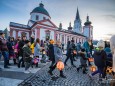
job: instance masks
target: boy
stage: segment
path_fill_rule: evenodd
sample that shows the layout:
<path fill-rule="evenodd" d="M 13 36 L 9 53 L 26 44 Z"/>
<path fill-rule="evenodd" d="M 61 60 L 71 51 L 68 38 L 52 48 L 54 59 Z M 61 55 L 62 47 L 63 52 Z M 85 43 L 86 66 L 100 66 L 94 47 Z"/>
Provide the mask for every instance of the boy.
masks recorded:
<path fill-rule="evenodd" d="M 32 59 L 32 53 L 30 47 L 31 44 L 29 40 L 27 40 L 26 39 L 25 44 L 23 47 L 23 54 L 25 65 L 25 73 L 30 73 L 30 70 L 29 69 L 31 65 Z"/>

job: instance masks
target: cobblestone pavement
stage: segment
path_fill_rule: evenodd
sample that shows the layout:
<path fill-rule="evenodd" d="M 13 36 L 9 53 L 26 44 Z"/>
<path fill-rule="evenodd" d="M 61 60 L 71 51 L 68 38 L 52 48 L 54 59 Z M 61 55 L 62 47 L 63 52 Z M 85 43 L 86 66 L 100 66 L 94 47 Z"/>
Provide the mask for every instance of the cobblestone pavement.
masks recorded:
<path fill-rule="evenodd" d="M 37 73 L 25 80 L 21 83 L 17 86 L 110 86 L 106 84 L 106 85 L 103 83 L 99 84 L 97 79 L 98 75 L 93 78 L 93 80 L 90 79 L 87 74 L 82 74 L 82 71 L 81 71 L 78 73 L 76 69 L 76 67 L 72 67 L 71 66 L 68 61 L 68 66 L 65 66 L 64 73 L 65 74 L 67 78 L 66 79 L 59 77 L 59 70 L 58 72 L 56 68 L 53 72 L 53 74 L 55 75 L 51 76 L 46 72 L 50 69 L 49 68 L 50 63 L 37 72 Z M 76 63 L 76 66 L 78 66 L 79 62 L 80 61 L 77 61 L 73 63 Z"/>

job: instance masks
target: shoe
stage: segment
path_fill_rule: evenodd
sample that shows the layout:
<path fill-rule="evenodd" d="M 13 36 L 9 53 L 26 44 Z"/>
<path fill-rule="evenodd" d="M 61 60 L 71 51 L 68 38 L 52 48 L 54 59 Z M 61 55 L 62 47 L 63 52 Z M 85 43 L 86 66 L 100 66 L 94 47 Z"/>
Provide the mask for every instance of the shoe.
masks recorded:
<path fill-rule="evenodd" d="M 59 75 L 61 76 L 60 77 L 65 78 L 67 77 L 63 75 Z"/>
<path fill-rule="evenodd" d="M 29 72 L 30 74 L 29 70 L 25 70 L 24 73 L 28 74 Z"/>
<path fill-rule="evenodd" d="M 20 64 L 18 64 L 18 68 L 20 68 Z"/>
<path fill-rule="evenodd" d="M 52 76 L 53 74 L 49 69 L 48 73 Z"/>
<path fill-rule="evenodd" d="M 83 74 L 87 74 L 87 72 L 85 71 L 83 71 Z"/>
<path fill-rule="evenodd" d="M 67 66 L 66 62 L 64 65 Z"/>
<path fill-rule="evenodd" d="M 25 65 L 20 66 L 23 67 L 25 67 Z"/>
<path fill-rule="evenodd" d="M 3 68 L 11 68 L 7 66 L 6 66 Z"/>

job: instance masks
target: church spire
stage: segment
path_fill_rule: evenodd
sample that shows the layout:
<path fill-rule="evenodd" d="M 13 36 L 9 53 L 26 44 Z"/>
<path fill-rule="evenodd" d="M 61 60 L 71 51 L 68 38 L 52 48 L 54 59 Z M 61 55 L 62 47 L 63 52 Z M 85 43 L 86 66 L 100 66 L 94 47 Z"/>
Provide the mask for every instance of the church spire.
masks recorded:
<path fill-rule="evenodd" d="M 62 23 L 60 23 L 59 26 L 59 30 L 62 30 Z"/>
<path fill-rule="evenodd" d="M 77 6 L 77 8 L 76 19 L 77 21 L 79 19 L 80 21 L 79 11 Z"/>
<path fill-rule="evenodd" d="M 69 24 L 68 30 L 72 31 L 70 30 L 72 30 L 71 21 Z"/>
<path fill-rule="evenodd" d="M 89 21 L 89 17 L 87 13 L 86 22 L 85 21 L 84 25 L 90 25 L 91 23 L 91 21 Z"/>

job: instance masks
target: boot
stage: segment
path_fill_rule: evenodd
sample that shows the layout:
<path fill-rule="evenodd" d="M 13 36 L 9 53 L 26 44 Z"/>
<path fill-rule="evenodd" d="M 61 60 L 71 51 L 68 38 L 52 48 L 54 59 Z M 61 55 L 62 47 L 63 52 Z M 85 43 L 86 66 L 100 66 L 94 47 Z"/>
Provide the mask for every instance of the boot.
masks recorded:
<path fill-rule="evenodd" d="M 60 71 L 60 77 L 65 78 L 67 77 L 63 74 L 63 71 Z"/>
<path fill-rule="evenodd" d="M 18 64 L 16 63 L 16 59 L 13 59 L 14 63 L 14 65 Z"/>
<path fill-rule="evenodd" d="M 48 72 L 52 77 L 53 74 L 51 70 L 49 70 Z"/>
<path fill-rule="evenodd" d="M 9 65 L 10 67 L 11 63 L 10 65 L 9 60 L 7 60 L 7 65 Z"/>

